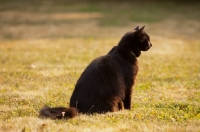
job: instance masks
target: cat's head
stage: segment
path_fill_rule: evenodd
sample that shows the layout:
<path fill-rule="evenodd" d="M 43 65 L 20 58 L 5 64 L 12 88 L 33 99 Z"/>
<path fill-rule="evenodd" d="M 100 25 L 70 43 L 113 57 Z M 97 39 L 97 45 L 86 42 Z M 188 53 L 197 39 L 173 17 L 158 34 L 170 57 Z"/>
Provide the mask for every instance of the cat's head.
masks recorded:
<path fill-rule="evenodd" d="M 134 32 L 134 36 L 135 40 L 139 43 L 136 43 L 139 45 L 137 45 L 140 49 L 141 51 L 145 51 L 149 50 L 152 46 L 151 41 L 150 43 L 150 38 L 144 31 L 144 27 L 146 26 L 144 26 L 141 28 L 140 29 L 138 25 L 134 30 L 136 30 Z"/>
<path fill-rule="evenodd" d="M 152 46 L 151 41 L 150 43 L 150 38 L 146 32 L 144 32 L 144 27 L 146 26 L 144 26 L 141 28 L 139 26 L 135 27 L 132 31 L 127 32 L 123 37 L 120 43 L 119 44 L 119 45 L 124 46 L 128 48 L 132 51 L 134 52 L 137 57 L 140 55 L 141 51 L 145 51 L 149 50 Z"/>

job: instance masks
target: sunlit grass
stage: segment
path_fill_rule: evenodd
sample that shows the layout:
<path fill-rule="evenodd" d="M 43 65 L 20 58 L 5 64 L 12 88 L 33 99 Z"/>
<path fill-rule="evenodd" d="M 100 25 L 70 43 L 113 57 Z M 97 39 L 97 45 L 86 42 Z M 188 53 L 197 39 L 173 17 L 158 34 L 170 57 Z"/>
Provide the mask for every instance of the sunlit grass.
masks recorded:
<path fill-rule="evenodd" d="M 198 80 L 200 79 L 199 70 L 200 66 L 198 60 L 200 57 L 199 51 L 200 49 L 198 41 L 192 42 L 193 47 L 187 44 L 187 42 L 180 40 L 169 40 L 162 38 L 165 42 L 170 44 L 166 47 L 165 43 L 161 44 L 158 38 L 153 36 L 152 41 L 155 43 L 153 48 L 147 52 L 143 52 L 139 60 L 139 64 L 140 68 L 135 88 L 133 92 L 132 107 L 132 111 L 124 111 L 102 115 L 80 115 L 74 119 L 66 121 L 53 121 L 36 118 L 38 115 L 38 110 L 45 104 L 52 106 L 68 106 L 70 97 L 76 82 L 81 73 L 91 60 L 98 56 L 105 54 L 116 44 L 118 38 L 106 38 L 107 42 L 103 39 L 87 39 L 83 38 L 69 39 L 57 39 L 49 41 L 48 39 L 33 41 L 4 41 L 0 43 L 1 47 L 1 60 L 5 60 L 1 64 L 1 100 L 0 98 L 1 118 L 2 130 L 13 130 L 17 129 L 34 130 L 38 129 L 53 130 L 67 129 L 76 131 L 85 130 L 99 130 L 112 131 L 116 130 L 120 131 L 141 130 L 145 129 L 155 131 L 163 130 L 166 131 L 186 130 L 186 129 L 194 131 L 199 129 L 200 111 L 199 103 L 200 99 L 199 84 Z M 26 125 L 15 123 L 16 126 L 10 128 L 10 124 L 17 120 L 20 122 L 27 120 L 30 122 L 41 122 L 33 125 Z M 196 54 L 196 57 L 191 56 L 191 54 Z M 104 43 L 105 47 L 101 47 L 102 43 Z M 3 46 L 6 42 L 8 44 Z"/>

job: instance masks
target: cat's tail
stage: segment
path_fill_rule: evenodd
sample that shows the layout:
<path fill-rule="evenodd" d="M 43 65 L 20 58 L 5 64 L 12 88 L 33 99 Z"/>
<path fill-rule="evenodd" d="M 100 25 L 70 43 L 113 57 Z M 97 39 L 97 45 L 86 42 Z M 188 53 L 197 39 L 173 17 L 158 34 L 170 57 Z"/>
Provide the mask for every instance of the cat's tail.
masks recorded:
<path fill-rule="evenodd" d="M 72 118 L 76 116 L 77 116 L 78 112 L 78 110 L 76 108 L 72 107 L 68 108 L 62 107 L 58 107 L 50 108 L 50 107 L 45 105 L 39 112 L 40 117 L 42 117 L 54 119 L 65 119 Z"/>

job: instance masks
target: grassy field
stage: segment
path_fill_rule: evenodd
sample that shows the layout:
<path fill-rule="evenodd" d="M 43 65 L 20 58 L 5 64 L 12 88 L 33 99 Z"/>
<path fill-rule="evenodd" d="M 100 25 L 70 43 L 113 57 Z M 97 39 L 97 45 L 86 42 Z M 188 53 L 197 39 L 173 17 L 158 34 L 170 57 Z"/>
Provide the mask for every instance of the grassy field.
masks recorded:
<path fill-rule="evenodd" d="M 105 132 L 129 132 L 133 131 L 152 132 L 200 132 L 200 16 L 200 2 L 146 1 L 141 2 L 137 1 L 122 2 L 118 1 L 93 2 L 47 1 L 11 1 L 0 0 L 0 131 L 5 132 L 54 132 L 67 131 L 96 132 L 100 131 Z M 132 95 L 132 111 L 125 110 L 113 113 L 89 115 L 80 114 L 73 119 L 65 120 L 58 120 L 42 119 L 38 117 L 38 110 L 45 104 L 52 106 L 68 106 L 70 97 L 74 88 L 75 83 L 86 66 L 95 58 L 105 54 L 115 45 L 116 45 L 124 33 L 134 28 L 137 25 L 146 25 L 146 32 L 150 35 L 153 46 L 148 52 L 144 52 L 139 59 L 139 71 Z"/>

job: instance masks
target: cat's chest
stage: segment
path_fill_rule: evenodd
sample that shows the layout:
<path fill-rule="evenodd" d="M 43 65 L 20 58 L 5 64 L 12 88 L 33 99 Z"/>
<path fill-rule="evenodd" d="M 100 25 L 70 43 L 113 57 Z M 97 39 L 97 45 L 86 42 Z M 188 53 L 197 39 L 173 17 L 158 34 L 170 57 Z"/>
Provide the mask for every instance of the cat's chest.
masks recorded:
<path fill-rule="evenodd" d="M 126 64 L 126 63 L 122 65 L 121 66 L 123 72 L 124 78 L 130 80 L 134 79 L 138 72 L 138 62 L 136 61 L 135 63 L 131 64 Z"/>
<path fill-rule="evenodd" d="M 135 77 L 137 74 L 139 69 L 138 65 L 138 61 L 137 61 L 133 64 L 132 69 L 132 70 L 134 78 L 135 78 Z"/>

